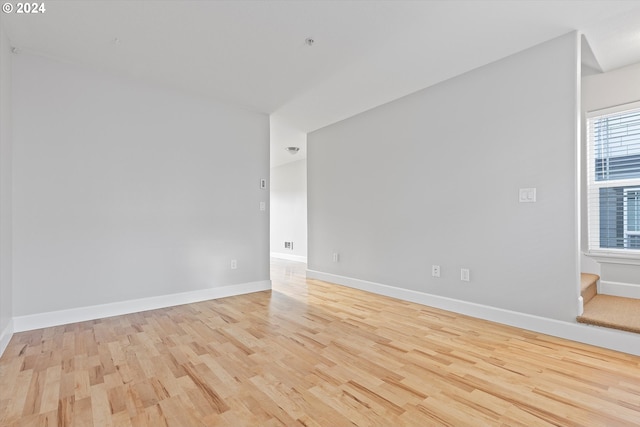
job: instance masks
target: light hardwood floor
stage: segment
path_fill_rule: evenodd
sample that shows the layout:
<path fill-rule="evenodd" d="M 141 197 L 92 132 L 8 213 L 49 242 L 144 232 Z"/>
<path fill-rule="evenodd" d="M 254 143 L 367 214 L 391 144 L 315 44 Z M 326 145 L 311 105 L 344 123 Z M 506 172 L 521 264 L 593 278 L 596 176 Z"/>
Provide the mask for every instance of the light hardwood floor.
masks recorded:
<path fill-rule="evenodd" d="M 304 264 L 274 260 L 272 268 L 273 291 L 246 295 L 15 334 L 0 362 L 0 425 L 5 426 L 315 426 L 502 426 L 560 425 L 609 426 L 640 425 L 640 358 L 492 323 L 318 281 L 304 279 Z"/>

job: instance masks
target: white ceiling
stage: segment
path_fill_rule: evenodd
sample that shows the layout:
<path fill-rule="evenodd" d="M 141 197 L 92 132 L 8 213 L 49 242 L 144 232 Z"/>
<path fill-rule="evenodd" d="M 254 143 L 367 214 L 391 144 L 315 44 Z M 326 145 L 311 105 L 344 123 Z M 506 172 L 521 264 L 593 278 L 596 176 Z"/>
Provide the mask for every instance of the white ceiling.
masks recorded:
<path fill-rule="evenodd" d="M 135 78 L 196 93 L 272 115 L 272 165 L 304 157 L 305 150 L 292 157 L 281 148 L 304 139 L 304 134 L 573 30 L 583 31 L 602 70 L 607 71 L 640 61 L 640 0 L 568 1 L 523 0 L 339 1 L 270 0 L 232 1 L 139 0 L 133 1 L 50 1 L 45 1 L 46 13 L 35 15 L 1 14 L 2 25 L 15 47 L 23 51 L 78 63 Z M 309 35 L 316 40 L 311 48 L 303 42 Z"/>

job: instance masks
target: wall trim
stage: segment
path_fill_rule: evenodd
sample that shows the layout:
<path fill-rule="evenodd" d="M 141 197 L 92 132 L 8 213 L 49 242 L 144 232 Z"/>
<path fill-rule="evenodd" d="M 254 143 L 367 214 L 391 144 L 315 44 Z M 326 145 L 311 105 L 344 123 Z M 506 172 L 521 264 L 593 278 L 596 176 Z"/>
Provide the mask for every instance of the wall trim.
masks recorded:
<path fill-rule="evenodd" d="M 640 265 L 640 253 L 633 250 L 631 254 L 629 250 L 617 250 L 619 251 L 610 250 L 608 251 L 599 251 L 585 252 L 584 255 L 593 259 L 601 264 L 611 264 L 634 265 Z"/>
<path fill-rule="evenodd" d="M 307 256 L 302 256 L 290 254 L 283 253 L 271 252 L 271 257 L 283 259 L 293 261 L 307 263 Z"/>
<path fill-rule="evenodd" d="M 97 319 L 186 304 L 262 291 L 271 290 L 271 280 L 264 280 L 220 287 L 151 297 L 98 305 L 82 307 L 64 310 L 13 317 L 13 324 L 14 332 L 19 332 Z"/>
<path fill-rule="evenodd" d="M 628 283 L 609 281 L 604 281 L 600 280 L 598 284 L 598 293 L 601 294 L 623 297 L 640 299 L 640 285 L 636 285 Z"/>
<path fill-rule="evenodd" d="M 373 282 L 307 269 L 306 274 L 307 278 L 325 281 L 411 302 L 425 305 L 474 317 L 540 333 L 636 355 L 640 355 L 640 334 L 572 322 L 557 320 L 465 301 L 400 288 Z"/>
<path fill-rule="evenodd" d="M 2 356 L 8 345 L 13 335 L 14 331 L 13 319 L 10 319 L 7 325 L 0 333 L 0 357 Z"/>
<path fill-rule="evenodd" d="M 578 299 L 578 316 L 582 316 L 584 312 L 584 298 L 581 296 L 579 296 Z"/>

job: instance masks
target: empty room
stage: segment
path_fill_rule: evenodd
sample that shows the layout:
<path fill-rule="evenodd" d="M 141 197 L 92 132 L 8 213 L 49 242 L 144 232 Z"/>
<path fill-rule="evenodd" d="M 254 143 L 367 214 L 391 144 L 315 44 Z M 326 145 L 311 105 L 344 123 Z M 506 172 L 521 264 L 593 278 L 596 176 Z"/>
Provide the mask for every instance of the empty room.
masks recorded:
<path fill-rule="evenodd" d="M 640 426 L 640 0 L 194 0 L 48 0 L 29 3 L 7 0 L 0 15 L 0 426 L 308 426 Z"/>

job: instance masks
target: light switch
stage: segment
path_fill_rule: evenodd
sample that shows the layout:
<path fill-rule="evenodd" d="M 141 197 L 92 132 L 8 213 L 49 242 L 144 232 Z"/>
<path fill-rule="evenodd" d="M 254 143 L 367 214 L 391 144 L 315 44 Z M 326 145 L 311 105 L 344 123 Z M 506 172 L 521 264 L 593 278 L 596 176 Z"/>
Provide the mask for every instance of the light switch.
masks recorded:
<path fill-rule="evenodd" d="M 522 203 L 532 203 L 536 202 L 536 188 L 520 188 L 519 191 L 519 202 Z"/>

